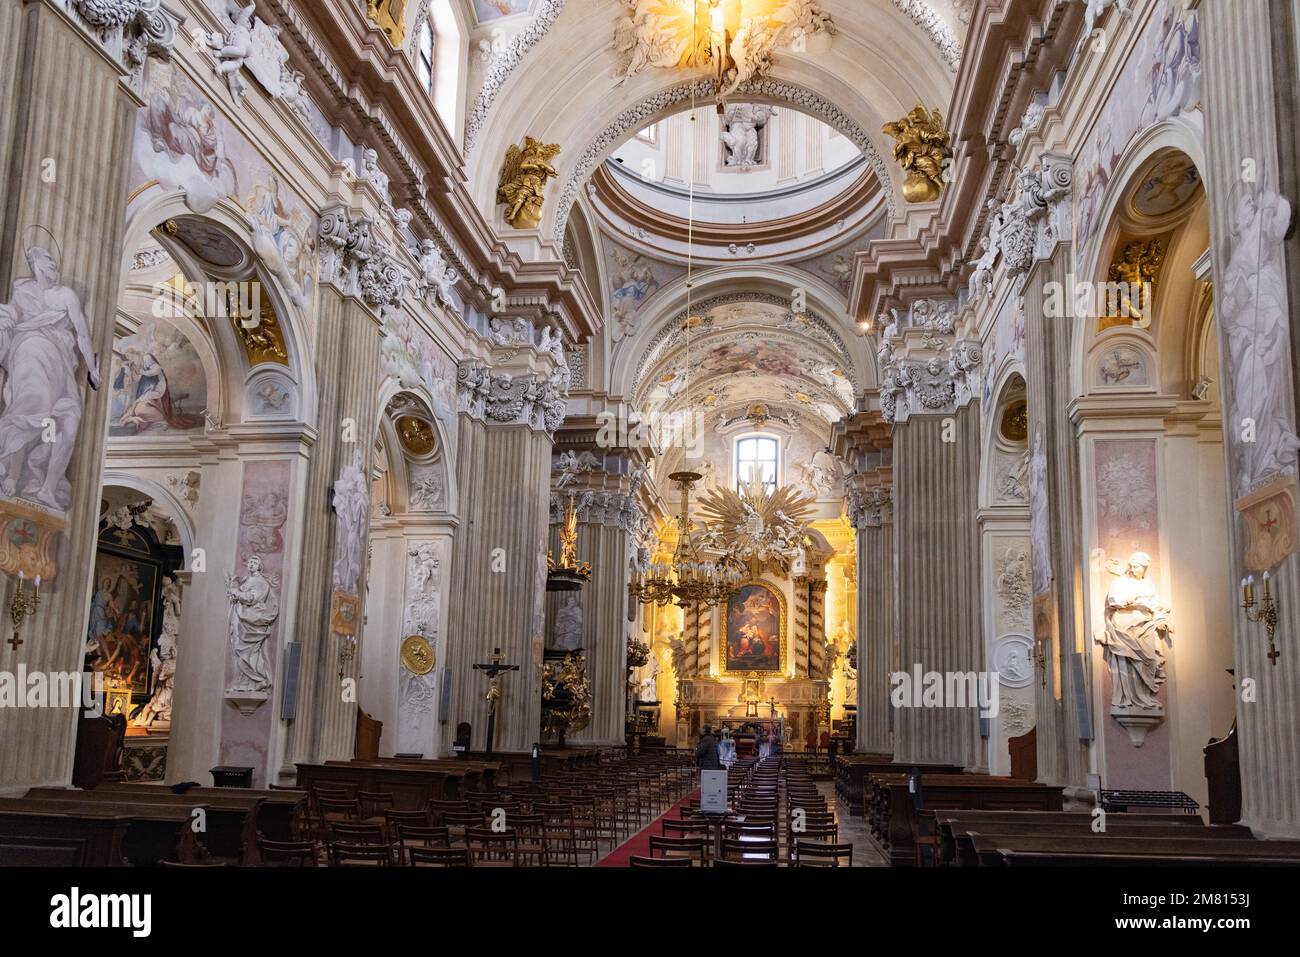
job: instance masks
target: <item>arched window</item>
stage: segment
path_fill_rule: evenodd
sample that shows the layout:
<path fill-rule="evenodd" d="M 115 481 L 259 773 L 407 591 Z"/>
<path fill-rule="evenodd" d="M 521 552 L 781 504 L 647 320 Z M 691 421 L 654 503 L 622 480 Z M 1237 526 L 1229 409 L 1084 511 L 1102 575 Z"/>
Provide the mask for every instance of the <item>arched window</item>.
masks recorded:
<path fill-rule="evenodd" d="M 779 445 L 778 439 L 766 436 L 751 436 L 739 439 L 736 443 L 736 479 L 738 491 L 742 491 L 754 478 L 760 479 L 769 491 L 774 490 L 778 481 Z"/>
<path fill-rule="evenodd" d="M 421 82 L 428 92 L 432 94 L 434 87 L 434 57 L 435 37 L 431 18 L 426 16 L 420 28 L 416 52 L 417 70 Z"/>

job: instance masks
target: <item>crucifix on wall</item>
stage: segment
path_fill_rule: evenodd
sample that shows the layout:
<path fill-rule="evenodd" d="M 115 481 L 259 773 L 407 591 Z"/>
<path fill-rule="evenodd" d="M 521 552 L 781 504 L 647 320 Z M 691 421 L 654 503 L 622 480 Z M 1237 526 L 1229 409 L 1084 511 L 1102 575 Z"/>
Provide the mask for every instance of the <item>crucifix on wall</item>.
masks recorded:
<path fill-rule="evenodd" d="M 485 698 L 489 706 L 489 711 L 486 735 L 486 753 L 491 756 L 493 749 L 494 733 L 497 708 L 497 704 L 501 696 L 501 677 L 503 673 L 520 669 L 518 665 L 502 664 L 502 655 L 499 647 L 494 649 L 490 663 L 475 663 L 473 669 L 484 671 L 489 679 L 489 688 Z"/>

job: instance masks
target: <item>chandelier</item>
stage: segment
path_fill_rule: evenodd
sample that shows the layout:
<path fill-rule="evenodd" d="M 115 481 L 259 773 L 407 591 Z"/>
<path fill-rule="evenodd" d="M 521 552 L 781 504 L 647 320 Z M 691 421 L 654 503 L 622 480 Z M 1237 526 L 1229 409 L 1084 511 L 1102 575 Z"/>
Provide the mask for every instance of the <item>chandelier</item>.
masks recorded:
<path fill-rule="evenodd" d="M 689 517 L 690 491 L 702 475 L 691 471 L 678 471 L 669 475 L 669 479 L 677 484 L 681 491 L 680 512 L 677 519 L 677 540 L 671 561 L 652 563 L 645 572 L 629 582 L 629 593 L 639 602 L 665 605 L 671 602 L 681 606 L 700 603 L 712 606 L 722 603 L 735 589 L 742 577 L 742 571 L 724 558 L 715 561 L 707 560 L 691 536 L 695 526 Z"/>

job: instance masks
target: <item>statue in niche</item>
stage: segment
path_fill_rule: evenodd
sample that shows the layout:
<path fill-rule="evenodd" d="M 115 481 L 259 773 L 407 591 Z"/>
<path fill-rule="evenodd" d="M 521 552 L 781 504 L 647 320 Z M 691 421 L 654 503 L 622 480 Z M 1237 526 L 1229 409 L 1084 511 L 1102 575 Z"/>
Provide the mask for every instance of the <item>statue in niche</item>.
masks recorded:
<path fill-rule="evenodd" d="M 267 692 L 272 686 L 270 661 L 265 646 L 279 615 L 278 575 L 264 576 L 261 557 L 254 555 L 246 561 L 247 575 L 241 579 L 226 575 L 227 597 L 231 604 L 229 620 L 229 634 L 234 653 L 237 671 L 234 681 L 227 690 L 232 693 Z"/>
<path fill-rule="evenodd" d="M 61 281 L 59 264 L 46 247 L 32 245 L 24 252 L 32 276 L 12 283 L 12 302 L 0 305 L 0 366 L 6 374 L 3 395 L 5 405 L 0 417 L 0 489 L 6 497 L 19 497 L 63 513 L 72 505 L 72 490 L 66 474 L 78 434 L 82 407 L 77 372 L 79 361 L 84 362 L 89 383 L 96 391 L 100 384 L 98 361 L 90 337 L 90 322 L 76 293 Z M 50 419 L 54 424 L 52 441 L 44 441 Z"/>
<path fill-rule="evenodd" d="M 658 701 L 657 680 L 660 670 L 658 660 L 652 658 L 647 674 L 638 681 L 636 692 L 636 700 L 644 703 Z"/>
<path fill-rule="evenodd" d="M 583 645 L 583 612 L 576 592 L 566 592 L 555 612 L 552 633 L 552 648 L 568 651 L 580 650 Z"/>
<path fill-rule="evenodd" d="M 724 166 L 738 168 L 760 165 L 765 159 L 766 126 L 768 119 L 776 113 L 776 108 L 767 105 L 742 103 L 729 106 L 723 118 L 723 126 L 720 136 L 725 148 Z"/>
<path fill-rule="evenodd" d="M 1122 568 L 1116 563 L 1109 564 L 1111 572 L 1117 575 L 1106 594 L 1105 605 L 1105 628 L 1095 638 L 1103 646 L 1113 685 L 1112 706 L 1117 709 L 1161 710 L 1157 694 L 1166 679 L 1164 644 L 1173 632 L 1169 609 L 1161 602 L 1152 583 L 1146 577 L 1151 557 L 1140 551 L 1132 554 Z"/>

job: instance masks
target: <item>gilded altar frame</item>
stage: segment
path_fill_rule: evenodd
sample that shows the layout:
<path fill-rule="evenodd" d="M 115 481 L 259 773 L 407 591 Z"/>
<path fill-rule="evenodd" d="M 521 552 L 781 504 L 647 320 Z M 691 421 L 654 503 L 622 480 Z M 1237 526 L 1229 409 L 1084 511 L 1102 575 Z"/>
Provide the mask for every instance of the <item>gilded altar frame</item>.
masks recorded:
<path fill-rule="evenodd" d="M 757 579 L 751 579 L 738 584 L 721 608 L 722 668 L 723 673 L 740 674 L 755 673 L 765 675 L 779 675 L 785 672 L 787 648 L 787 610 L 785 597 L 779 589 L 770 582 Z M 773 669 L 758 669 L 749 664 L 738 664 L 733 668 L 730 658 L 730 649 L 728 619 L 733 599 L 743 590 L 751 586 L 761 587 L 776 597 L 778 608 L 778 654 L 777 667 Z"/>

